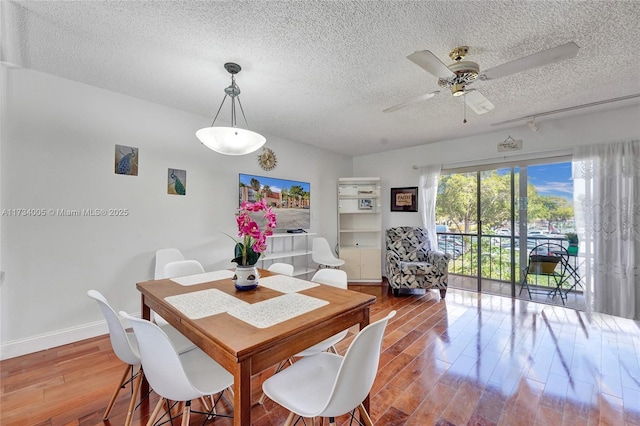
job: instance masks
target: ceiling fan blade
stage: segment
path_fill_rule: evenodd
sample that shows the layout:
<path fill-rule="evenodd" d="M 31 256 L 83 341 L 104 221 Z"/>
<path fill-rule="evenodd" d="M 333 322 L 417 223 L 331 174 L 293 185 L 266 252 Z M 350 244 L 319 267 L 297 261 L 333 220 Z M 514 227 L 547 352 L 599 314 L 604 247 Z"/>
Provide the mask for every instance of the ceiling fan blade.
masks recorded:
<path fill-rule="evenodd" d="M 417 51 L 406 57 L 410 60 L 428 72 L 439 78 L 447 78 L 456 75 L 431 52 L 427 50 L 422 51 Z"/>
<path fill-rule="evenodd" d="M 486 113 L 492 111 L 495 107 L 486 97 L 476 90 L 469 90 L 464 95 L 464 100 L 467 106 L 468 106 L 478 115 Z"/>
<path fill-rule="evenodd" d="M 440 93 L 440 91 L 435 91 L 430 93 L 429 93 L 415 97 L 399 104 L 388 108 L 382 111 L 386 113 L 392 112 L 410 105 L 412 105 L 431 98 Z"/>
<path fill-rule="evenodd" d="M 574 41 L 521 58 L 502 64 L 481 73 L 478 79 L 485 80 L 490 80 L 495 79 L 545 65 L 574 57 L 578 52 L 579 48 Z"/>

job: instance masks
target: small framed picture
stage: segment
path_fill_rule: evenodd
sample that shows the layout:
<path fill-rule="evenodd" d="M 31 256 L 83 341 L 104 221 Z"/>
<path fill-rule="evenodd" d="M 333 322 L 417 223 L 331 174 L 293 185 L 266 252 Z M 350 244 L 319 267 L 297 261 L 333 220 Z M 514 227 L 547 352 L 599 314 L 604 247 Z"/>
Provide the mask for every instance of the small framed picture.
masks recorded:
<path fill-rule="evenodd" d="M 186 177 L 186 170 L 168 168 L 168 182 L 167 193 L 174 195 L 186 195 L 186 184 L 187 186 Z"/>
<path fill-rule="evenodd" d="M 371 199 L 360 199 L 359 202 L 359 210 L 372 210 L 373 208 L 373 200 Z"/>
<path fill-rule="evenodd" d="M 410 212 L 418 212 L 418 187 L 405 187 L 403 188 L 391 188 L 391 211 Z"/>
<path fill-rule="evenodd" d="M 139 149 L 136 147 L 125 146 L 115 144 L 115 173 L 118 174 L 136 176 L 138 175 L 138 169 Z"/>

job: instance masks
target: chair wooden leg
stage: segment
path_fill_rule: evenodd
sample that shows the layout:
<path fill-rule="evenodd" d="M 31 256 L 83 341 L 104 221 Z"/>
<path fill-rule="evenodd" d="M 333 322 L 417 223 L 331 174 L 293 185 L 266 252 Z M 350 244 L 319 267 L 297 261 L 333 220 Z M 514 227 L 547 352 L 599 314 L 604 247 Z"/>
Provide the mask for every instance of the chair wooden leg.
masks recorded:
<path fill-rule="evenodd" d="M 291 412 L 290 413 L 285 422 L 284 426 L 290 426 L 294 423 L 293 422 L 295 416 L 295 413 Z"/>
<path fill-rule="evenodd" d="M 221 393 L 221 398 L 231 407 L 233 407 L 234 393 L 232 387 L 228 387 L 223 391 Z M 229 393 L 230 397 L 230 399 L 223 393 L 226 391 Z"/>
<path fill-rule="evenodd" d="M 107 420 L 114 404 L 121 389 L 126 381 L 130 371 L 132 370 L 133 366 L 127 365 L 121 378 L 114 392 L 103 416 L 103 420 Z M 135 393 L 132 397 L 135 397 Z"/>
<path fill-rule="evenodd" d="M 190 415 L 190 401 L 188 401 L 184 406 L 182 417 L 182 421 L 181 426 L 187 426 L 189 425 Z"/>
<path fill-rule="evenodd" d="M 205 397 L 200 397 L 200 400 L 205 412 L 207 412 L 211 411 L 211 409 L 208 404 Z"/>
<path fill-rule="evenodd" d="M 160 398 L 149 419 L 146 425 L 147 426 L 152 426 L 156 420 L 157 417 L 165 401 L 165 398 Z"/>
<path fill-rule="evenodd" d="M 360 414 L 361 419 L 365 426 L 373 426 L 373 423 L 363 404 L 360 404 L 358 407 Z"/>
<path fill-rule="evenodd" d="M 134 380 L 132 387 L 133 391 L 128 409 L 127 416 L 125 422 L 125 426 L 130 426 L 132 417 L 135 407 L 136 399 L 141 387 L 142 381 L 144 374 L 141 367 L 138 373 Z"/>
<path fill-rule="evenodd" d="M 179 401 L 174 408 L 175 409 L 170 411 L 174 411 L 176 416 L 180 415 L 184 409 L 185 403 L 184 401 Z M 166 405 L 170 406 L 169 402 L 167 400 L 168 404 Z"/>

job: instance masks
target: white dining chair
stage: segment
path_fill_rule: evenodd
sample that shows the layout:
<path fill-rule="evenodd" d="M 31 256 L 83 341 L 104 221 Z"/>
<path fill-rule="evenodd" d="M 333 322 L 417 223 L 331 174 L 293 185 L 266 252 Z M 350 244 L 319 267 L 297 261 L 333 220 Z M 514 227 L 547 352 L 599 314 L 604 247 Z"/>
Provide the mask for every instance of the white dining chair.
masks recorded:
<path fill-rule="evenodd" d="M 233 385 L 234 379 L 231 374 L 199 348 L 180 354 L 175 349 L 171 341 L 161 328 L 149 321 L 133 317 L 121 310 L 120 315 L 129 320 L 133 328 L 138 343 L 141 362 L 145 372 L 145 376 L 153 390 L 161 397 L 154 409 L 147 424 L 151 425 L 155 423 L 163 405 L 167 403 L 169 413 L 176 403 L 184 402 L 182 426 L 188 425 L 191 412 L 195 412 L 206 415 L 207 419 L 215 416 L 228 418 L 233 416 L 216 412 L 216 406 L 223 396 L 224 391 Z M 191 402 L 197 399 L 202 400 L 207 412 L 192 411 Z M 214 400 L 211 408 L 207 407 L 204 397 L 219 394 Z M 173 406 L 168 402 L 173 401 Z"/>
<path fill-rule="evenodd" d="M 155 270 L 154 279 L 157 280 L 161 279 L 168 278 L 165 274 L 165 265 L 171 262 L 180 261 L 185 259 L 184 255 L 178 249 L 174 248 L 167 248 L 165 249 L 160 249 L 156 251 L 155 264 Z"/>
<path fill-rule="evenodd" d="M 328 417 L 330 425 L 335 425 L 335 417 L 349 413 L 355 419 L 355 409 L 359 410 L 361 420 L 367 425 L 373 424 L 367 411 L 362 403 L 370 392 L 377 374 L 384 332 L 388 322 L 397 312 L 391 311 L 386 317 L 367 326 L 356 335 L 344 357 L 333 353 L 323 352 L 314 356 L 306 357 L 267 379 L 262 386 L 264 393 L 273 401 L 290 411 L 284 426 L 291 425 L 296 415 L 305 418 Z"/>
<path fill-rule="evenodd" d="M 184 276 L 200 274 L 205 272 L 204 268 L 199 261 L 195 260 L 181 260 L 167 263 L 164 268 L 164 278 L 174 278 Z"/>
<path fill-rule="evenodd" d="M 268 267 L 268 271 L 274 272 L 285 275 L 292 276 L 293 276 L 294 272 L 294 266 L 290 264 L 284 263 L 279 263 L 277 262 L 272 264 Z"/>
<path fill-rule="evenodd" d="M 338 353 L 335 347 L 335 345 L 346 337 L 349 330 L 347 329 L 336 334 L 300 352 L 293 357 L 280 362 L 275 368 L 274 373 L 277 373 L 283 369 L 286 364 L 293 364 L 295 359 L 314 355 L 329 350 L 336 354 Z M 319 269 L 314 275 L 310 281 L 339 288 L 348 289 L 347 275 L 345 271 L 337 269 Z M 259 399 L 259 404 L 263 404 L 265 397 L 264 391 Z"/>
<path fill-rule="evenodd" d="M 142 368 L 134 369 L 141 364 L 137 341 L 133 333 L 127 332 L 120 319 L 105 297 L 96 290 L 88 290 L 87 295 L 96 301 L 107 323 L 112 348 L 117 357 L 126 364 L 123 374 L 114 391 L 102 419 L 107 420 L 121 389 L 125 388 L 127 384 L 132 383 L 132 392 L 125 422 L 126 426 L 130 424 L 142 378 L 144 374 Z M 169 324 L 162 328 L 169 337 L 177 351 L 181 353 L 192 349 L 196 346 Z"/>
<path fill-rule="evenodd" d="M 313 239 L 312 246 L 312 261 L 318 264 L 318 269 L 324 266 L 326 268 L 338 268 L 343 265 L 344 265 L 345 261 L 336 257 L 332 251 L 327 240 L 322 237 L 317 237 Z"/>
<path fill-rule="evenodd" d="M 321 269 L 315 273 L 310 281 L 343 289 L 348 289 L 347 273 L 345 271 L 337 269 Z M 295 355 L 296 358 L 314 355 L 324 351 L 329 350 L 336 354 L 338 353 L 335 347 L 336 344 L 345 338 L 348 333 L 348 329 L 347 329 L 316 344 Z"/>
<path fill-rule="evenodd" d="M 196 260 L 186 260 L 181 260 L 165 263 L 162 274 L 161 273 L 162 278 L 173 278 L 190 275 L 200 274 L 205 272 L 201 264 Z M 151 315 L 152 321 L 161 326 L 164 326 L 169 324 L 166 320 L 156 313 L 152 311 Z"/>
<path fill-rule="evenodd" d="M 154 280 L 158 280 L 168 278 L 165 274 L 165 267 L 168 263 L 178 261 L 185 260 L 184 256 L 178 248 L 166 248 L 157 250 L 155 256 L 155 263 Z M 156 322 L 163 326 L 169 323 L 153 311 L 151 311 L 151 317 L 152 321 Z"/>
<path fill-rule="evenodd" d="M 328 285 L 339 288 L 346 289 L 348 288 L 348 278 L 347 274 L 344 270 L 336 269 L 322 269 L 317 271 L 311 279 L 312 282 Z"/>

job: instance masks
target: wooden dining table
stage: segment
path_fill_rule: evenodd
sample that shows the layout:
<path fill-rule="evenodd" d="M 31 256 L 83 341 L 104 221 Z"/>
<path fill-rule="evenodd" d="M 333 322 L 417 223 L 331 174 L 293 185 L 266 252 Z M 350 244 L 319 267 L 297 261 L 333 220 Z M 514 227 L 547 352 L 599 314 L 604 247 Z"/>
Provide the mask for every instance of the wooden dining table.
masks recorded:
<path fill-rule="evenodd" d="M 253 325 L 233 315 L 233 310 L 196 318 L 180 309 L 170 302 L 178 297 L 190 297 L 201 301 L 200 295 L 215 293 L 233 301 L 241 300 L 244 307 L 267 303 L 273 304 L 292 296 L 266 286 L 267 281 L 277 284 L 279 278 L 265 278 L 279 275 L 260 268 L 260 280 L 265 282 L 265 286 L 260 285 L 255 290 L 237 291 L 230 277 L 189 285 L 182 285 L 170 279 L 157 280 L 138 283 L 136 288 L 141 292 L 142 318 L 150 319 L 151 309 L 166 320 L 231 373 L 234 377 L 234 425 L 251 425 L 252 402 L 251 397 L 251 376 L 256 374 L 345 329 L 358 325 L 360 330 L 370 323 L 370 307 L 376 300 L 375 296 L 287 277 L 285 281 L 310 287 L 295 292 L 297 297 L 323 304 L 297 316 L 269 326 Z M 369 410 L 369 397 L 364 402 L 365 408 Z"/>

